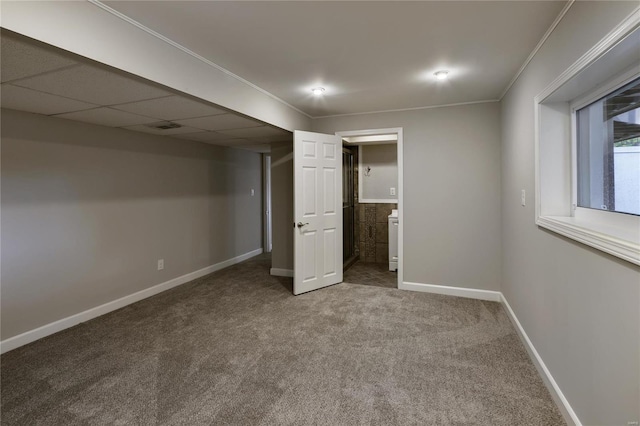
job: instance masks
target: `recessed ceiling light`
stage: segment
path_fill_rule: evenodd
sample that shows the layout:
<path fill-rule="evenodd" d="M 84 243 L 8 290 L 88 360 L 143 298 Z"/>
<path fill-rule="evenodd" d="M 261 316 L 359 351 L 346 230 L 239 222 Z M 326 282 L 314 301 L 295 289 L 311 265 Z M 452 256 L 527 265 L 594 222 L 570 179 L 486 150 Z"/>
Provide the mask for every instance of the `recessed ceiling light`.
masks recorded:
<path fill-rule="evenodd" d="M 314 95 L 318 96 L 323 94 L 325 90 L 323 87 L 316 87 L 311 90 Z"/>
<path fill-rule="evenodd" d="M 448 78 L 448 74 L 449 72 L 445 70 L 441 70 L 434 73 L 436 79 L 440 80 L 444 80 Z"/>

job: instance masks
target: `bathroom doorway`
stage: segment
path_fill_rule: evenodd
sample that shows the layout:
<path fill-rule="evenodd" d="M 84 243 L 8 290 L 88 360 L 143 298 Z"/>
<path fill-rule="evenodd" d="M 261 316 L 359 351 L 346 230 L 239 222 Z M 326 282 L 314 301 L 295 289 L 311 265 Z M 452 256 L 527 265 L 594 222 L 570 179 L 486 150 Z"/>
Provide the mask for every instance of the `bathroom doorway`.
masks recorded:
<path fill-rule="evenodd" d="M 402 278 L 401 241 L 402 177 L 402 128 L 335 133 L 343 139 L 343 281 L 358 284 L 397 288 Z"/>
<path fill-rule="evenodd" d="M 358 259 L 359 249 L 356 247 L 359 241 L 358 234 L 356 227 L 356 204 L 357 198 L 354 186 L 355 184 L 355 173 L 357 173 L 355 166 L 355 161 L 357 161 L 357 147 L 343 146 L 342 153 L 342 158 L 343 166 L 342 170 L 343 174 L 343 239 L 343 272 L 350 268 Z"/>

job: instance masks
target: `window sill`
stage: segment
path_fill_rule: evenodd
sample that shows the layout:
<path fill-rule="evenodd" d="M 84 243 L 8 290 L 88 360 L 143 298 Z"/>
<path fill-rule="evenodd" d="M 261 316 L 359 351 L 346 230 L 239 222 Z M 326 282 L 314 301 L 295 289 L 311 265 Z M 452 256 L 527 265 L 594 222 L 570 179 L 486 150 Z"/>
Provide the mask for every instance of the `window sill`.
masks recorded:
<path fill-rule="evenodd" d="M 605 252 L 637 265 L 640 265 L 640 230 L 627 230 L 616 228 L 606 224 L 596 223 L 590 221 L 580 220 L 574 217 L 556 216 L 542 216 L 537 218 L 536 223 L 537 225 L 587 245 Z"/>

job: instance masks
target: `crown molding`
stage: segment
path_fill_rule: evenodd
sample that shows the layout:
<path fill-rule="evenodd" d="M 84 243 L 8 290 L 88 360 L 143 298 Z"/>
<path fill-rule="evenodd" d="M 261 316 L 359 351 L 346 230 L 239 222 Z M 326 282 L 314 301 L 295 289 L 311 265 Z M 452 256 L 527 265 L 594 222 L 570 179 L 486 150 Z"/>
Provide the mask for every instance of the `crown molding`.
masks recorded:
<path fill-rule="evenodd" d="M 154 37 L 176 48 L 198 60 L 220 71 L 262 93 L 279 102 L 309 118 L 313 118 L 312 116 L 262 88 L 239 76 L 187 48 L 163 35 L 147 27 L 139 22 L 120 12 L 110 7 L 98 0 L 86 0 L 90 3 L 96 6 L 118 18 L 136 27 Z"/>
<path fill-rule="evenodd" d="M 502 100 L 503 98 L 520 76 L 534 57 L 538 52 L 571 7 L 574 4 L 575 0 L 569 0 L 565 6 L 560 12 L 554 21 L 548 29 L 530 54 L 519 69 L 506 87 L 499 96 L 499 100 Z"/>

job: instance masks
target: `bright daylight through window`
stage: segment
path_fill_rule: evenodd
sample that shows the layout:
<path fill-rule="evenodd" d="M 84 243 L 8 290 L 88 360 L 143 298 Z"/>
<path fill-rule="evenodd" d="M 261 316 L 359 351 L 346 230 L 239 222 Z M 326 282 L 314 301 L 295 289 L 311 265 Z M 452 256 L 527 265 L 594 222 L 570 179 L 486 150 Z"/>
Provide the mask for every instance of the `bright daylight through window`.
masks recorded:
<path fill-rule="evenodd" d="M 579 207 L 611 211 L 636 215 L 640 215 L 640 78 L 616 90 L 576 112 L 577 148 L 577 203 Z"/>

